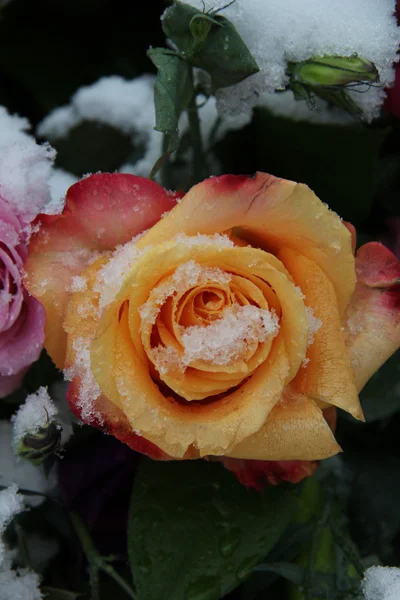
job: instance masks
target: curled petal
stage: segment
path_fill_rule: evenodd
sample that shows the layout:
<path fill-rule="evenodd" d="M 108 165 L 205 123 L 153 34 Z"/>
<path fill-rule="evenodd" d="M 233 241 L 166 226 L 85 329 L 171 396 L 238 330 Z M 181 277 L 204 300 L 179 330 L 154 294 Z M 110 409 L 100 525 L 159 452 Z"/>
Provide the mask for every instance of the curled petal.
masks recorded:
<path fill-rule="evenodd" d="M 313 309 L 313 315 L 320 320 L 320 328 L 312 335 L 313 341 L 309 346 L 307 352 L 308 364 L 301 368 L 293 384 L 298 391 L 315 400 L 341 408 L 359 419 L 363 419 L 362 412 L 347 351 L 335 293 L 332 283 L 319 266 L 300 254 L 288 249 L 284 249 L 278 254 L 292 275 L 305 296 L 305 302 L 307 306 Z"/>
<path fill-rule="evenodd" d="M 179 194 L 167 192 L 153 181 L 127 174 L 115 174 L 92 175 L 71 186 L 67 193 L 66 202 L 62 215 L 40 215 L 36 224 L 40 226 L 38 231 L 31 238 L 28 258 L 25 266 L 26 274 L 26 287 L 44 306 L 46 311 L 45 346 L 48 352 L 58 367 L 63 368 L 65 359 L 66 337 L 62 325 L 66 303 L 69 297 L 72 278 L 80 274 L 100 253 L 113 250 L 117 246 L 125 243 L 151 226 L 160 219 L 162 215 L 173 207 Z"/>
<path fill-rule="evenodd" d="M 346 341 L 357 388 L 360 391 L 369 379 L 400 345 L 400 262 L 385 246 L 376 242 L 371 242 L 361 247 L 356 256 L 356 268 L 358 280 L 357 286 L 345 316 L 345 327 Z"/>
<path fill-rule="evenodd" d="M 339 310 L 342 316 L 354 290 L 355 280 L 351 235 L 338 216 L 327 208 L 306 185 L 299 184 L 262 173 L 258 173 L 253 177 L 228 175 L 208 179 L 193 187 L 167 216 L 153 227 L 138 243 L 139 248 L 154 243 L 159 244 L 169 240 L 180 233 L 188 235 L 205 234 L 210 235 L 234 229 L 235 234 L 248 240 L 256 246 L 276 253 L 282 246 L 296 250 L 317 263 L 332 281 L 338 298 Z"/>
<path fill-rule="evenodd" d="M 227 455 L 234 458 L 243 458 L 272 461 L 289 460 L 303 460 L 312 461 L 330 457 L 341 451 L 322 412 L 312 400 L 287 388 L 282 399 L 271 412 L 267 420 L 258 432 L 249 437 L 237 446 Z"/>
<path fill-rule="evenodd" d="M 375 288 L 392 288 L 396 285 L 400 284 L 400 262 L 391 251 L 379 242 L 370 242 L 361 247 L 358 251 L 357 255 L 356 266 L 357 282 L 365 286 Z"/>

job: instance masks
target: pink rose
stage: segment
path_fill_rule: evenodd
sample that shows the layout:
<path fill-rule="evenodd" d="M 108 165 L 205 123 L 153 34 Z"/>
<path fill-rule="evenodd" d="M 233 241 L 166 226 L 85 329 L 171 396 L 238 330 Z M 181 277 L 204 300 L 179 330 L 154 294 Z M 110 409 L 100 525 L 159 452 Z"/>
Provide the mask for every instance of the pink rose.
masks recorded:
<path fill-rule="evenodd" d="M 18 387 L 29 365 L 39 357 L 44 339 L 44 328 L 45 316 L 44 309 L 38 301 L 29 295 L 22 282 L 22 269 L 27 253 L 25 224 L 18 218 L 5 200 L 0 197 L 0 397 L 4 397 Z"/>

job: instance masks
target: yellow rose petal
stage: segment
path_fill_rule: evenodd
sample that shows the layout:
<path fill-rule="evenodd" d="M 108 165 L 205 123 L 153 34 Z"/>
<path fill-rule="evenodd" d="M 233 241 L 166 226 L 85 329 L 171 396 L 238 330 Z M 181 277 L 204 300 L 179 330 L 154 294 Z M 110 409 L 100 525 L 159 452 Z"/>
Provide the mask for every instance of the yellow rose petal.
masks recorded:
<path fill-rule="evenodd" d="M 305 305 L 313 309 L 314 316 L 321 320 L 321 326 L 313 335 L 314 340 L 307 350 L 307 363 L 299 372 L 293 384 L 297 390 L 313 399 L 327 403 L 345 410 L 358 419 L 363 419 L 363 413 L 360 405 L 348 354 L 346 347 L 342 325 L 338 310 L 336 296 L 332 283 L 320 268 L 312 261 L 298 253 L 289 249 L 282 249 L 278 255 L 294 277 L 296 282 L 305 296 Z"/>
<path fill-rule="evenodd" d="M 281 403 L 277 404 L 271 412 L 266 422 L 257 433 L 251 436 L 238 445 L 226 455 L 234 458 L 278 461 L 285 460 L 318 460 L 330 457 L 341 451 L 321 411 L 309 397 L 291 392 Z"/>

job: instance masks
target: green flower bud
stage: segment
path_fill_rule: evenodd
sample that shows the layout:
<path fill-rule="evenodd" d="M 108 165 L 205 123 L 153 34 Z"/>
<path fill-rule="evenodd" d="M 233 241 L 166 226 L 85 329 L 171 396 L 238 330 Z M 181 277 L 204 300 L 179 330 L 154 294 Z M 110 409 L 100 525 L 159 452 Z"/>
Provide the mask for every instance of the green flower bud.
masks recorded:
<path fill-rule="evenodd" d="M 379 82 L 379 74 L 375 64 L 355 54 L 349 57 L 333 56 L 312 57 L 300 63 L 288 63 L 288 72 L 290 79 L 289 87 L 293 92 L 296 100 L 306 100 L 313 108 L 315 103 L 313 99 L 317 96 L 353 115 L 360 115 L 362 111 L 345 89 L 355 89 L 363 84 L 370 85 Z"/>
<path fill-rule="evenodd" d="M 40 465 L 49 457 L 57 452 L 60 448 L 62 427 L 54 421 L 47 423 L 43 426 L 33 433 L 26 433 L 17 446 L 17 454 L 35 465 Z"/>
<path fill-rule="evenodd" d="M 349 57 L 333 56 L 324 56 L 320 57 L 316 56 L 298 63 L 289 63 L 289 73 L 291 78 L 291 82 L 297 82 L 303 85 L 312 87 L 319 86 L 344 86 L 357 83 L 374 83 L 379 82 L 379 74 L 375 64 L 355 54 Z"/>

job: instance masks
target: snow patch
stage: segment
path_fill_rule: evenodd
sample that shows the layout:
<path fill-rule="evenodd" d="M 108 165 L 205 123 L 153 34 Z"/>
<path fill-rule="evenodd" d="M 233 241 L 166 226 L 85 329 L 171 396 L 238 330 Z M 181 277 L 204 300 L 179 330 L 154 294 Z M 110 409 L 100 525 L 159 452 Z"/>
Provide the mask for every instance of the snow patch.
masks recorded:
<path fill-rule="evenodd" d="M 94 417 L 99 423 L 103 423 L 103 418 L 94 408 L 94 404 L 101 394 L 101 390 L 95 379 L 91 369 L 90 348 L 90 342 L 87 338 L 80 337 L 73 341 L 72 349 L 75 353 L 75 361 L 73 365 L 64 371 L 65 378 L 70 381 L 76 377 L 80 378 L 80 386 L 78 394 L 77 405 L 81 411 L 82 420 L 90 422 Z"/>
<path fill-rule="evenodd" d="M 400 597 L 400 569 L 395 567 L 391 567 L 373 566 L 366 570 L 364 580 L 363 578 L 362 587 L 366 600 L 398 600 Z"/>
<path fill-rule="evenodd" d="M 27 396 L 24 404 L 19 409 L 16 414 L 12 417 L 13 427 L 13 448 L 16 453 L 20 442 L 26 434 L 35 434 L 40 428 L 45 426 L 55 418 L 58 412 L 45 387 L 40 387 L 37 393 Z"/>
<path fill-rule="evenodd" d="M 188 366 L 195 361 L 201 360 L 219 365 L 227 365 L 239 359 L 244 359 L 250 346 L 265 342 L 276 336 L 279 330 L 279 319 L 274 312 L 250 305 L 242 306 L 235 305 L 225 309 L 221 317 L 206 327 L 194 326 L 185 328 L 181 336 L 184 349 L 182 360 L 183 364 Z"/>
<path fill-rule="evenodd" d="M 396 0 L 332 0 L 328 3 L 317 0 L 267 0 L 238 0 L 221 12 L 234 24 L 260 68 L 260 72 L 231 87 L 219 90 L 217 94 L 219 112 L 223 115 L 249 112 L 257 103 L 261 94 L 285 88 L 287 82 L 286 67 L 288 62 L 300 62 L 313 56 L 334 55 L 349 56 L 355 53 L 375 63 L 383 83 L 388 86 L 394 82 L 394 71 L 391 64 L 398 59 L 396 54 L 400 41 L 400 30 L 397 26 L 394 14 Z M 368 121 L 377 116 L 385 95 L 383 88 L 371 87 L 368 92 L 362 94 L 352 93 L 353 98 L 363 109 Z M 187 0 L 188 4 L 197 7 L 199 11 L 217 9 L 227 3 L 223 1 L 205 0 Z"/>
<path fill-rule="evenodd" d="M 318 318 L 314 316 L 314 312 L 312 308 L 306 306 L 306 313 L 308 324 L 308 346 L 312 345 L 314 341 L 314 337 L 315 333 L 319 330 L 322 325 L 322 321 Z"/>
<path fill-rule="evenodd" d="M 11 116 L 4 107 L 0 106 L 0 196 L 5 199 L 8 203 L 24 222 L 28 223 L 33 220 L 38 213 L 42 212 L 44 208 L 50 201 L 50 194 L 49 179 L 51 174 L 52 162 L 55 157 L 55 150 L 48 144 L 39 145 L 35 142 L 34 138 L 26 133 L 31 127 L 27 120 L 16 115 Z"/>

